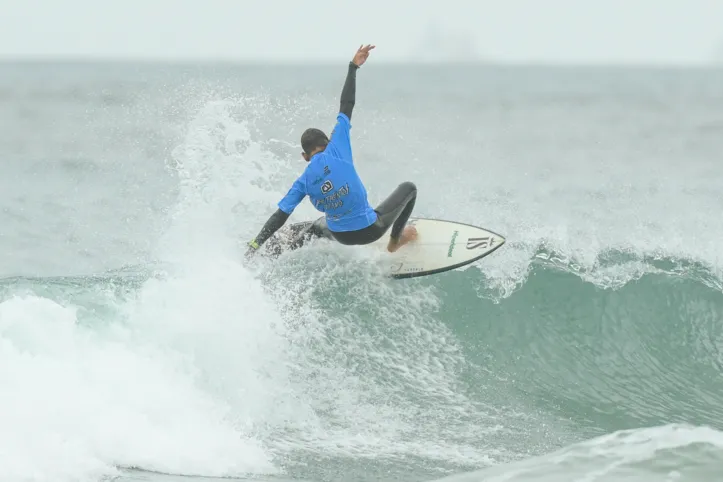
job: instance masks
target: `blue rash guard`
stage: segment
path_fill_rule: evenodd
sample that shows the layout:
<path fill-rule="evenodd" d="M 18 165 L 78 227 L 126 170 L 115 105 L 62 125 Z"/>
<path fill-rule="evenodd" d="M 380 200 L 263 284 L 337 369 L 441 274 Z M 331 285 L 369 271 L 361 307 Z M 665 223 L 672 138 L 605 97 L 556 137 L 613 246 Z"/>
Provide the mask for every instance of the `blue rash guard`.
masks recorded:
<path fill-rule="evenodd" d="M 328 229 L 333 232 L 344 232 L 360 230 L 369 226 L 377 220 L 377 214 L 368 202 L 366 190 L 354 167 L 350 138 L 350 119 L 345 113 L 338 113 L 337 123 L 331 135 L 330 141 L 325 150 L 314 155 L 305 170 L 295 182 L 284 198 L 278 204 L 278 208 L 289 216 L 308 194 L 313 206 L 319 211 L 325 213 Z"/>

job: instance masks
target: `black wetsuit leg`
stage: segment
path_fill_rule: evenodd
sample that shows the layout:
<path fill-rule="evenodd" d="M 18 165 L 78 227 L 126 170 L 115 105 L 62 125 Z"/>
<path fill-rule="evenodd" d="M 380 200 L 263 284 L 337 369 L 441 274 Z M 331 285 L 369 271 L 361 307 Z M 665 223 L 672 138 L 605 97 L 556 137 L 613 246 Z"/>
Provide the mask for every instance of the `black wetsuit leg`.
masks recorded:
<path fill-rule="evenodd" d="M 413 210 L 416 201 L 417 189 L 413 183 L 408 181 L 399 185 L 386 200 L 383 201 L 375 210 L 380 218 L 376 221 L 384 226 L 385 231 L 392 225 L 392 230 L 390 235 L 393 240 L 398 240 Z"/>
<path fill-rule="evenodd" d="M 346 232 L 330 232 L 331 236 L 343 245 L 358 245 L 369 244 L 381 238 L 391 226 L 392 230 L 390 235 L 392 239 L 398 240 L 413 210 L 416 201 L 417 187 L 411 182 L 404 182 L 397 187 L 388 198 L 383 201 L 375 210 L 378 216 L 377 220 L 371 225 L 361 230 Z"/>

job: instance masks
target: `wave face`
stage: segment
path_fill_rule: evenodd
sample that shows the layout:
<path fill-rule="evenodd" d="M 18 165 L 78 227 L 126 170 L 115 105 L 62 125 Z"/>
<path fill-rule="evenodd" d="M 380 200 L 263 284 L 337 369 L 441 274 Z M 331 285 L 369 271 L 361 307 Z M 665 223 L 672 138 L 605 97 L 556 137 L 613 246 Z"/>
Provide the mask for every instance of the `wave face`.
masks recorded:
<path fill-rule="evenodd" d="M 63 468 L 49 463 L 104 467 L 108 463 L 169 473 L 234 475 L 275 473 L 283 459 L 283 470 L 312 479 L 329 477 L 336 466 L 421 476 L 518 460 L 525 453 L 544 454 L 560 446 L 563 451 L 524 465 L 519 480 L 550 480 L 563 475 L 552 461 L 571 461 L 582 473 L 609 457 L 621 457 L 609 475 L 613 481 L 629 463 L 641 471 L 714 469 L 723 456 L 719 426 L 723 385 L 719 375 L 723 345 L 723 294 L 704 280 L 671 272 L 647 274 L 616 289 L 602 288 L 548 262 L 534 260 L 526 282 L 503 300 L 480 291 L 479 269 L 451 272 L 410 283 L 384 280 L 362 260 L 355 264 L 332 249 L 323 260 L 301 257 L 283 260 L 262 275 L 265 289 L 244 279 L 243 270 L 235 264 L 203 262 L 188 275 L 161 271 L 72 278 L 4 279 L 0 307 L 3 383 L 12 395 L 3 399 L 4 442 L 26 441 L 29 460 L 15 458 L 4 465 L 21 471 L 31 466 L 38 451 L 53 450 L 44 459 L 49 471 Z"/>

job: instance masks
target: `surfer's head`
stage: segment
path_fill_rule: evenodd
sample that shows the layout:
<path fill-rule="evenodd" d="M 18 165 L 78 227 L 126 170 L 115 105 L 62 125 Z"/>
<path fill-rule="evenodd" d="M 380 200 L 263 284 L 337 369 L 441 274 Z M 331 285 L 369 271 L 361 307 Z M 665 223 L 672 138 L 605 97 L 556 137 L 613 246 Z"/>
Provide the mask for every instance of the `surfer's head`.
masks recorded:
<path fill-rule="evenodd" d="M 303 151 L 302 156 L 308 163 L 313 155 L 324 150 L 329 143 L 329 139 L 323 131 L 315 128 L 310 128 L 305 130 L 301 137 L 301 144 Z"/>

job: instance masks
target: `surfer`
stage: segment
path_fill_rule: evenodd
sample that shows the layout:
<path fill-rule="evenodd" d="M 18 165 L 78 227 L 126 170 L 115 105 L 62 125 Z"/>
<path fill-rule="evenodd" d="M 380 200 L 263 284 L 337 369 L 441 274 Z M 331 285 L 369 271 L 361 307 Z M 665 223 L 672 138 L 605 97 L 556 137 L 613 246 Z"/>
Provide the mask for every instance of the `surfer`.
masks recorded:
<path fill-rule="evenodd" d="M 315 208 L 324 214 L 296 237 L 291 244 L 292 250 L 301 247 L 305 241 L 314 237 L 328 238 L 346 245 L 362 245 L 371 243 L 379 239 L 391 228 L 387 250 L 393 252 L 417 237 L 416 227 L 406 225 L 415 204 L 417 189 L 413 182 L 403 182 L 374 210 L 369 203 L 366 190 L 355 169 L 350 140 L 350 123 L 355 102 L 356 72 L 366 61 L 374 45 L 361 45 L 349 64 L 347 76 L 341 93 L 339 114 L 330 138 L 318 128 L 308 128 L 301 136 L 302 157 L 308 164 L 305 169 L 278 204 L 278 209 L 267 221 L 257 236 L 249 242 L 246 257 L 250 256 L 284 224 L 294 210 L 307 195 Z"/>

